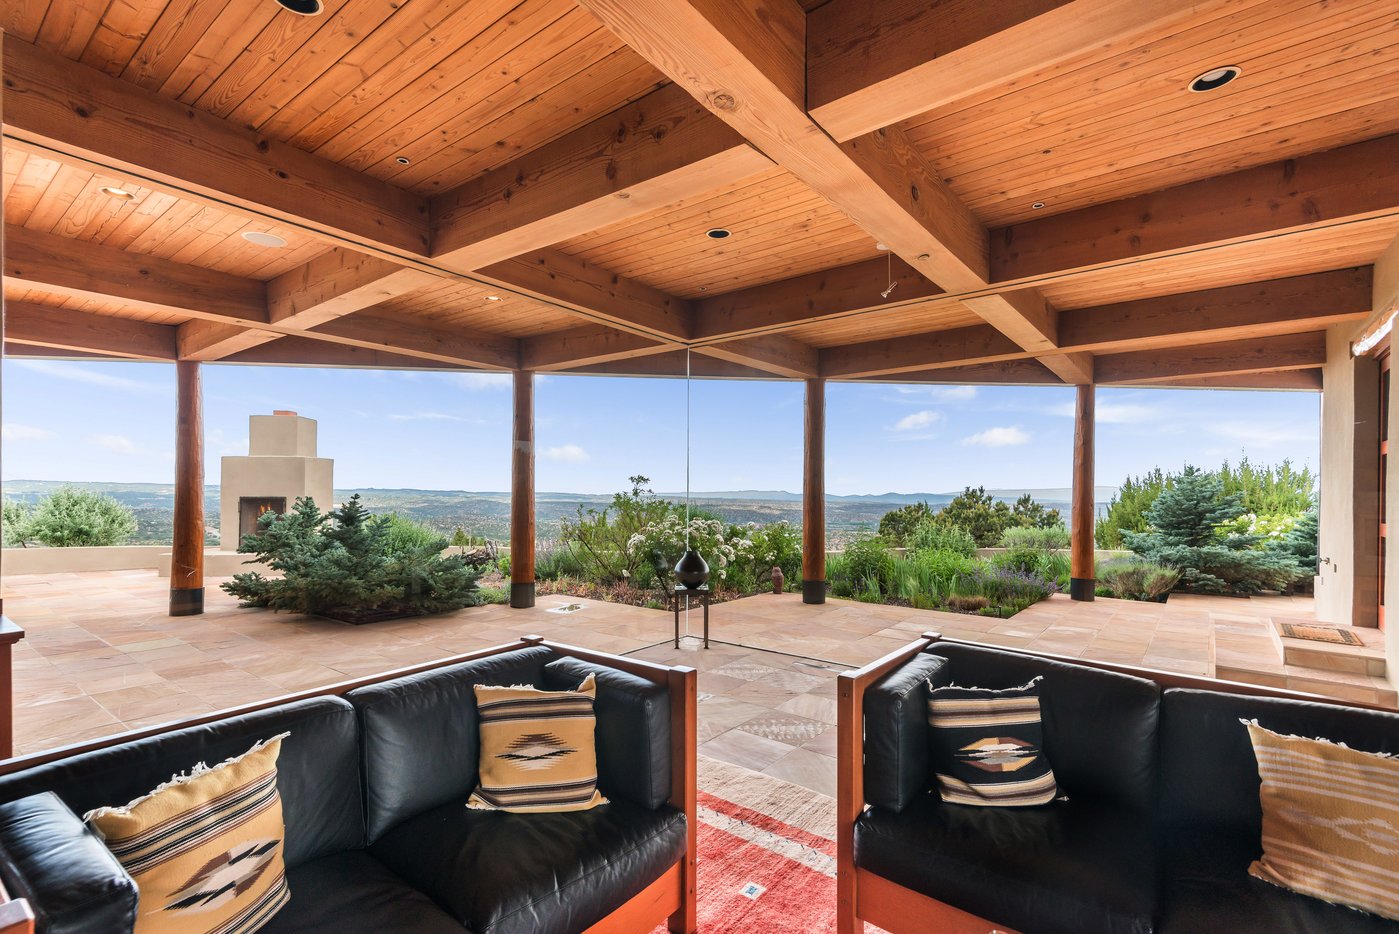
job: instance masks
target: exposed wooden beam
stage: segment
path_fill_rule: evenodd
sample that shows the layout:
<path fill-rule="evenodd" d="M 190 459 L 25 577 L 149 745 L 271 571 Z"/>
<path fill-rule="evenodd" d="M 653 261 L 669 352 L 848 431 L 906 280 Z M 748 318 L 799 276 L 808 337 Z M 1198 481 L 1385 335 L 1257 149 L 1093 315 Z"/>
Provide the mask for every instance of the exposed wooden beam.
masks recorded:
<path fill-rule="evenodd" d="M 922 300 L 943 296 L 943 290 L 897 257 L 891 264 L 881 257 L 694 301 L 694 335 L 697 340 L 747 335 L 773 329 L 813 323 L 868 311 L 884 311 L 916 304 Z M 895 286 L 888 299 L 881 295 L 890 282 L 889 271 Z"/>
<path fill-rule="evenodd" d="M 302 336 L 345 345 L 404 355 L 458 366 L 508 369 L 518 365 L 518 340 L 512 338 L 454 325 L 445 325 L 404 315 L 368 311 L 335 319 L 308 331 L 302 332 Z"/>
<path fill-rule="evenodd" d="M 543 298 L 572 310 L 596 322 L 664 339 L 688 340 L 693 329 L 689 303 L 637 281 L 626 278 L 560 251 L 541 250 L 480 269 L 475 276 L 480 280 L 497 284 L 526 295 Z"/>
<path fill-rule="evenodd" d="M 561 332 L 553 332 L 525 338 L 520 341 L 520 368 L 528 370 L 556 370 L 595 365 L 628 358 L 672 351 L 675 345 L 601 325 L 587 325 Z"/>
<path fill-rule="evenodd" d="M 267 287 L 269 322 L 302 329 L 310 329 L 344 316 L 391 300 L 441 281 L 438 275 L 345 248 L 334 248 L 293 270 L 269 280 Z"/>
<path fill-rule="evenodd" d="M 1024 358 L 1027 352 L 1012 340 L 988 325 L 977 325 L 911 336 L 885 339 L 843 346 L 825 348 L 820 351 L 821 373 L 829 378 L 858 378 L 882 376 L 933 369 Z"/>
<path fill-rule="evenodd" d="M 1372 306 L 1372 267 L 1358 267 L 1322 273 L 1159 297 L 1062 312 L 1059 316 L 1059 335 L 1063 348 L 1101 353 L 1183 346 L 1190 343 L 1227 341 L 1320 330 L 1338 323 L 1364 320 Z"/>
<path fill-rule="evenodd" d="M 992 232 L 992 272 L 998 284 L 1050 276 L 1058 277 L 1145 258 L 1196 252 L 1230 243 L 1354 221 L 1399 212 L 1399 133 L 1311 155 L 1218 176 L 1164 190 L 1010 226 Z"/>
<path fill-rule="evenodd" d="M 892 376 L 869 377 L 858 380 L 869 382 L 923 383 L 947 385 L 988 384 L 1062 384 L 1061 380 L 1041 363 L 1033 359 L 1015 360 L 905 372 Z"/>
<path fill-rule="evenodd" d="M 825 198 L 931 280 L 949 291 L 977 290 L 989 284 L 987 231 L 898 127 L 889 127 L 838 144 L 806 113 L 806 75 L 805 14 L 796 0 L 580 0 L 580 4 L 600 18 L 613 32 L 771 158 Z M 1023 296 L 1016 301 L 990 296 L 974 309 L 993 325 L 1037 352 L 1054 343 L 1052 313 Z M 1072 358 L 1057 358 L 1065 379 L 1082 377 Z"/>
<path fill-rule="evenodd" d="M 179 359 L 199 361 L 215 361 L 280 338 L 280 334 L 250 327 L 244 327 L 203 320 L 191 320 L 178 325 L 176 329 L 176 340 Z"/>
<path fill-rule="evenodd" d="M 223 362 L 232 363 L 289 366 L 366 368 L 377 369 L 467 370 L 464 366 L 357 346 L 325 342 L 308 337 L 288 336 L 277 341 L 230 356 Z"/>
<path fill-rule="evenodd" d="M 773 163 L 676 85 L 669 85 L 432 201 L 434 257 L 473 269 L 487 266 L 652 211 L 690 195 L 711 190 L 770 168 Z"/>
<path fill-rule="evenodd" d="M 816 348 L 782 334 L 758 337 L 741 338 L 721 343 L 697 346 L 695 352 L 788 378 L 812 378 L 820 373 L 820 359 Z"/>
<path fill-rule="evenodd" d="M 199 317 L 217 321 L 255 324 L 267 322 L 266 293 L 263 283 L 181 263 L 6 224 L 5 235 L 4 278 L 48 293 L 81 298 L 120 299 L 134 308 Z"/>
<path fill-rule="evenodd" d="M 1327 361 L 1324 331 L 1247 340 L 1220 342 L 1170 350 L 1138 351 L 1100 356 L 1095 359 L 1097 382 L 1104 384 L 1122 384 L 1213 377 L 1319 367 Z"/>
<path fill-rule="evenodd" d="M 1267 390 L 1282 391 L 1321 391 L 1323 387 L 1323 370 L 1319 367 L 1315 368 L 1208 377 L 1182 377 L 1178 379 L 1138 384 L 1158 388 Z"/>
<path fill-rule="evenodd" d="M 10 138 L 106 167 L 117 168 L 148 181 L 201 195 L 225 206 L 240 207 L 302 227 L 373 246 L 426 255 L 429 245 L 427 204 L 415 195 L 205 112 L 143 89 L 5 34 L 5 133 Z"/>
<path fill-rule="evenodd" d="M 46 156 L 140 179 L 144 184 L 229 211 L 278 220 L 311 231 L 332 242 L 423 270 L 516 292 L 586 318 L 674 337 L 688 338 L 688 315 L 681 301 L 553 251 L 539 252 L 523 265 L 495 263 L 490 273 L 478 275 L 470 265 L 431 255 L 428 200 L 325 159 L 265 138 L 250 130 L 45 51 L 6 35 L 5 138 Z"/>
<path fill-rule="evenodd" d="M 574 368 L 570 372 L 580 374 L 649 377 L 685 377 L 687 370 L 685 351 L 681 350 L 640 357 L 632 357 L 605 363 Z M 774 379 L 773 373 L 740 364 L 696 353 L 691 355 L 689 362 L 689 374 L 696 378 L 754 379 L 769 380 Z"/>
<path fill-rule="evenodd" d="M 847 140 L 1013 81 L 1072 58 L 1193 15 L 1211 4 L 1193 0 L 1079 0 L 1006 0 L 990 3 L 980 0 L 833 0 L 810 13 L 807 24 L 807 101 L 811 116 L 837 140 Z"/>
<path fill-rule="evenodd" d="M 147 360 L 173 360 L 176 356 L 176 327 L 20 301 L 7 301 L 5 309 L 5 340 L 12 343 L 63 350 L 73 350 L 105 356 Z"/>

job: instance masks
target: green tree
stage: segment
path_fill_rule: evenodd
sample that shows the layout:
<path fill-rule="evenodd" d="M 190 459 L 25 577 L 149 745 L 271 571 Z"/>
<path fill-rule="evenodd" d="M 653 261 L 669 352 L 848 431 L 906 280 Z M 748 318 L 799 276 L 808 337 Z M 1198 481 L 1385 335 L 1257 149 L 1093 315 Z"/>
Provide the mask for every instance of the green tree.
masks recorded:
<path fill-rule="evenodd" d="M 18 501 L 6 499 L 3 503 L 3 515 L 0 522 L 3 528 L 3 542 L 6 547 L 27 547 L 32 538 L 30 526 L 33 509 L 28 505 Z"/>
<path fill-rule="evenodd" d="M 1316 477 L 1308 467 L 1296 469 L 1289 460 L 1283 460 L 1280 464 L 1261 467 L 1254 466 L 1247 457 L 1243 457 L 1235 468 L 1227 460 L 1218 471 L 1225 494 L 1239 494 L 1243 511 L 1256 515 L 1277 515 L 1300 516 L 1311 508 L 1315 495 Z"/>
<path fill-rule="evenodd" d="M 137 522 L 131 509 L 107 495 L 65 486 L 41 500 L 30 516 L 27 533 L 34 540 L 51 547 L 112 546 L 125 543 L 136 530 Z"/>
<path fill-rule="evenodd" d="M 1148 528 L 1147 512 L 1160 494 L 1172 485 L 1174 479 L 1169 477 L 1158 467 L 1138 478 L 1128 477 L 1110 502 L 1106 515 L 1098 520 L 1095 527 L 1096 544 L 1101 548 L 1118 549 L 1126 547 L 1123 532 L 1145 532 Z"/>
<path fill-rule="evenodd" d="M 1013 526 L 1045 529 L 1063 525 L 1059 510 L 1048 508 L 1035 500 L 1029 493 L 1024 493 L 1011 508 Z"/>
<path fill-rule="evenodd" d="M 1275 543 L 1271 546 L 1278 551 L 1291 557 L 1304 573 L 1316 575 L 1319 565 L 1319 512 L 1314 506 L 1301 516 L 1280 542 Z"/>
<path fill-rule="evenodd" d="M 931 518 L 921 521 L 907 542 L 907 546 L 914 552 L 948 552 L 967 558 L 973 557 L 978 545 L 969 532 L 959 526 L 940 523 Z"/>
<path fill-rule="evenodd" d="M 1251 593 L 1266 589 L 1280 589 L 1300 576 L 1301 570 L 1291 556 L 1258 548 L 1260 536 L 1224 534 L 1220 528 L 1243 513 L 1240 493 L 1226 494 L 1219 476 L 1188 465 L 1172 486 L 1160 494 L 1145 515 L 1151 528 L 1145 532 L 1124 531 L 1123 536 L 1128 546 L 1145 559 L 1180 569 L 1182 586 L 1200 592 L 1228 592 Z"/>
<path fill-rule="evenodd" d="M 1010 506 L 987 493 L 984 487 L 973 488 L 968 487 L 936 514 L 935 521 L 940 524 L 960 527 L 968 532 L 979 547 L 992 547 L 998 542 L 1006 528 L 1013 524 L 1014 517 Z"/>
<path fill-rule="evenodd" d="M 893 546 L 906 547 L 910 545 L 912 535 L 921 523 L 935 515 L 927 502 L 919 501 L 885 513 L 880 520 L 878 528 L 878 535 Z"/>
<path fill-rule="evenodd" d="M 629 478 L 631 491 L 614 494 L 611 505 L 601 510 L 579 506 L 575 517 L 561 521 L 560 538 L 567 546 L 584 576 L 600 583 L 612 583 L 626 579 L 634 580 L 640 586 L 649 586 L 650 581 L 637 578 L 649 576 L 651 567 L 647 557 L 629 546 L 633 537 L 661 520 L 675 508 L 673 504 L 656 496 L 649 486 L 651 480 L 641 474 Z M 692 517 L 700 514 L 692 511 Z"/>
<path fill-rule="evenodd" d="M 300 498 L 286 515 L 266 514 L 259 520 L 259 534 L 246 536 L 238 549 L 282 575 L 271 579 L 258 572 L 240 573 L 222 587 L 240 600 L 240 604 L 354 620 L 370 616 L 406 616 L 447 611 L 480 603 L 478 583 L 481 572 L 456 555 L 442 557 L 443 539 L 394 545 L 390 539 L 390 516 L 371 516 L 357 494 L 338 508 L 322 514 L 311 498 Z"/>

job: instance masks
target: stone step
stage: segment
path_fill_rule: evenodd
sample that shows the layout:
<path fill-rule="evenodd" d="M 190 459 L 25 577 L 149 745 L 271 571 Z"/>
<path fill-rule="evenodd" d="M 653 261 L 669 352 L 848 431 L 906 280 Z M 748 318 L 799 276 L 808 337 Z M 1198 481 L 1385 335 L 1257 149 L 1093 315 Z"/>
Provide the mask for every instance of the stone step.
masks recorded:
<path fill-rule="evenodd" d="M 1281 650 L 1282 661 L 1286 665 L 1332 672 L 1341 672 L 1383 678 L 1387 673 L 1382 633 L 1376 629 L 1357 627 L 1339 627 L 1351 632 L 1366 644 L 1359 646 L 1293 638 L 1282 634 L 1282 624 L 1289 622 L 1296 624 L 1314 624 L 1306 620 L 1291 620 L 1284 618 L 1274 618 L 1273 623 Z"/>
<path fill-rule="evenodd" d="M 1389 707 L 1399 707 L 1399 693 L 1386 678 L 1341 671 L 1323 671 L 1298 665 L 1271 665 L 1260 663 L 1256 665 L 1217 665 L 1215 673 L 1216 678 L 1303 692 Z"/>

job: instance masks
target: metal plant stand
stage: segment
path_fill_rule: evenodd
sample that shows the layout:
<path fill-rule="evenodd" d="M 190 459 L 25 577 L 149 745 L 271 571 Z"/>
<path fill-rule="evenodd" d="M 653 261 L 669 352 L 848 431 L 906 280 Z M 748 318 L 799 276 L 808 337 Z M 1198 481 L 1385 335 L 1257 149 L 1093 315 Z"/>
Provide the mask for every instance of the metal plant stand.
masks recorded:
<path fill-rule="evenodd" d="M 677 584 L 673 588 L 670 594 L 671 607 L 674 613 L 674 647 L 679 650 L 680 642 L 680 611 L 683 596 L 688 609 L 688 598 L 692 595 L 699 595 L 703 612 L 703 648 L 709 649 L 709 613 L 711 592 L 707 584 L 692 588 Z"/>

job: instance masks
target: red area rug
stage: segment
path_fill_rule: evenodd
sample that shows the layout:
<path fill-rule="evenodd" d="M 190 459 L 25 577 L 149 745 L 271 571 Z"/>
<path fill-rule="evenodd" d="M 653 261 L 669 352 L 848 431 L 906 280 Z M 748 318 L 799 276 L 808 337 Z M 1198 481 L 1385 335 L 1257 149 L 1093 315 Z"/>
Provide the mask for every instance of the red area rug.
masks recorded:
<path fill-rule="evenodd" d="M 698 796 L 698 929 L 701 934 L 763 934 L 781 932 L 808 934 L 833 934 L 835 927 L 836 871 L 835 844 L 831 839 L 789 824 L 753 808 L 701 791 Z M 810 819 L 814 812 L 829 811 L 833 818 L 834 803 L 830 798 L 749 772 L 744 779 L 748 792 L 767 791 L 774 806 L 780 798 L 783 806 L 772 808 Z M 725 768 L 730 773 L 746 772 L 731 766 Z M 656 928 L 656 934 L 664 934 L 664 926 Z M 763 801 L 761 792 L 754 800 Z"/>

